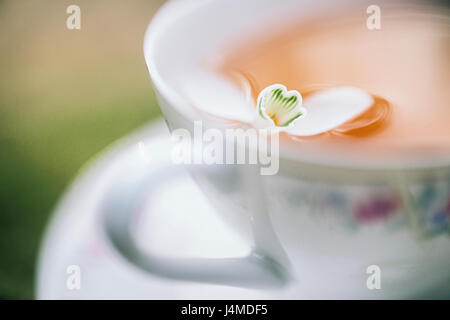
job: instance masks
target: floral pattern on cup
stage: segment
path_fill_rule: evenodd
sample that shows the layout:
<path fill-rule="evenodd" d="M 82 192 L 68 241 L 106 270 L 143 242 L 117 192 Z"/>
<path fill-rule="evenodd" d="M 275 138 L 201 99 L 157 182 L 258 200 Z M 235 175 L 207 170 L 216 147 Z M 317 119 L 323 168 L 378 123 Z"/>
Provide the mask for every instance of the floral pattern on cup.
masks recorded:
<path fill-rule="evenodd" d="M 400 198 L 396 194 L 380 195 L 375 195 L 367 200 L 357 204 L 355 208 L 355 218 L 359 224 L 368 224 L 375 223 L 379 221 L 385 221 L 389 220 L 392 216 L 399 212 L 402 204 Z"/>
<path fill-rule="evenodd" d="M 426 236 L 433 236 L 450 231 L 450 179 L 449 181 L 437 183 L 428 183 L 421 186 L 414 186 L 411 191 L 412 193 L 416 195 L 417 205 L 420 211 L 424 213 L 423 218 L 423 231 Z"/>
<path fill-rule="evenodd" d="M 447 233 L 450 235 L 450 181 L 432 179 L 403 188 L 399 186 L 375 185 L 350 185 L 322 183 L 313 183 L 305 181 L 301 184 L 288 179 L 276 188 L 278 192 L 288 195 L 291 205 L 297 208 L 299 213 L 308 215 L 311 220 L 324 225 L 337 232 L 348 232 L 355 233 L 367 228 L 382 232 L 391 233 L 408 228 L 420 236 L 431 237 Z"/>
<path fill-rule="evenodd" d="M 450 182 L 432 182 L 420 184 L 411 187 L 411 199 L 405 199 L 400 191 L 394 188 L 362 186 L 347 186 L 337 190 L 327 192 L 321 199 L 323 203 L 322 208 L 328 215 L 333 214 L 339 216 L 339 220 L 346 226 L 348 230 L 356 231 L 361 228 L 384 224 L 386 232 L 393 232 L 401 228 L 411 226 L 411 214 L 416 216 L 412 218 L 418 222 L 418 232 L 427 237 L 437 236 L 446 232 L 450 235 Z M 418 209 L 413 212 L 408 212 L 412 206 L 406 206 L 406 201 L 413 201 L 412 207 Z"/>
<path fill-rule="evenodd" d="M 429 216 L 427 221 L 429 225 L 436 226 L 438 229 L 443 228 L 448 228 L 450 219 L 450 198 L 447 204 L 444 208 L 439 209 L 435 211 Z"/>

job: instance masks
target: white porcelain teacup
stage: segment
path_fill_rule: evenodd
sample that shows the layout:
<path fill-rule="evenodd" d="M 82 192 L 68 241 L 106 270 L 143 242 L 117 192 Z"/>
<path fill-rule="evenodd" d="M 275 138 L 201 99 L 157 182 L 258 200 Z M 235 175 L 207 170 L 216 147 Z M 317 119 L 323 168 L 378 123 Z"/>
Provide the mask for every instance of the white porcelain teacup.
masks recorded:
<path fill-rule="evenodd" d="M 309 158 L 291 152 L 281 144 L 279 170 L 276 175 L 260 176 L 252 166 L 236 165 L 190 166 L 196 181 L 224 218 L 237 232 L 254 243 L 254 249 L 248 257 L 231 259 L 169 259 L 145 255 L 138 250 L 119 222 L 108 229 L 117 246 L 129 259 L 150 272 L 173 278 L 247 287 L 278 287 L 297 281 L 306 287 L 317 287 L 328 297 L 347 298 L 382 297 L 425 297 L 429 294 L 449 295 L 450 267 L 449 207 L 450 203 L 450 159 L 410 159 L 407 166 L 401 160 L 387 159 L 382 162 L 347 162 L 343 159 Z M 180 94 L 177 88 L 180 74 L 187 76 L 204 56 L 242 34 L 256 32 L 267 19 L 277 11 L 289 18 L 289 12 L 295 12 L 296 19 L 317 15 L 336 6 L 353 5 L 354 1 L 337 1 L 288 0 L 278 1 L 266 0 L 228 1 L 211 0 L 207 1 L 169 1 L 155 17 L 147 32 L 144 45 L 145 57 L 161 108 L 170 130 L 181 128 L 194 132 L 194 121 L 202 119 L 209 127 L 222 126 L 199 112 Z M 368 279 L 374 271 L 381 271 L 381 290 L 369 290 Z"/>

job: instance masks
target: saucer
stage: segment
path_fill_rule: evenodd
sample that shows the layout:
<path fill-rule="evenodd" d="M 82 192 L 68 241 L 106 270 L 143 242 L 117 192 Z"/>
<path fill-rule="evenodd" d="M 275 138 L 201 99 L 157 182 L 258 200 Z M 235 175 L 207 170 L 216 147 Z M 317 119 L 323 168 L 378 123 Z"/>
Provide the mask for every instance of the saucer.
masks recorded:
<path fill-rule="evenodd" d="M 375 299 L 400 297 L 384 290 L 355 289 L 339 280 L 344 272 L 345 263 L 337 263 L 333 268 L 326 266 L 326 278 L 318 270 L 321 263 L 307 258 L 303 259 L 303 278 L 293 280 L 283 288 L 265 289 L 252 289 L 169 279 L 154 275 L 138 267 L 121 255 L 107 235 L 105 223 L 106 204 L 112 204 L 111 190 L 120 190 L 114 197 L 120 201 L 133 186 L 122 184 L 125 177 L 153 176 L 158 183 L 150 197 L 146 192 L 140 192 L 138 209 L 132 218 L 137 219 L 133 231 L 136 243 L 141 250 L 160 257 L 197 258 L 218 258 L 243 257 L 249 253 L 251 245 L 239 237 L 216 213 L 206 197 L 183 168 L 174 164 L 171 158 L 172 146 L 171 137 L 163 120 L 158 120 L 114 144 L 86 166 L 70 187 L 57 206 L 47 230 L 40 251 L 37 272 L 36 295 L 37 299 L 337 299 Z M 448 298 L 448 280 L 430 292 L 422 292 L 421 297 Z M 170 179 L 160 173 L 164 172 L 176 172 Z"/>
<path fill-rule="evenodd" d="M 120 182 L 120 176 L 126 175 L 132 170 L 145 170 L 146 174 L 157 173 L 161 167 L 171 165 L 171 142 L 170 135 L 163 121 L 159 120 L 114 144 L 83 169 L 61 200 L 48 227 L 41 249 L 38 266 L 36 293 L 38 299 L 270 299 L 311 298 L 311 292 L 304 287 L 300 292 L 292 286 L 273 290 L 248 289 L 175 280 L 158 277 L 138 268 L 118 253 L 105 234 L 102 208 L 108 200 L 108 191 Z M 233 257 L 244 256 L 250 249 L 249 245 L 223 223 L 188 174 L 182 171 L 176 178 L 162 181 L 157 194 L 148 201 L 143 200 L 139 215 L 140 219 L 136 232 L 137 242 L 142 249 L 160 255 L 178 257 Z M 79 286 L 72 286 L 67 282 L 72 280 L 74 265 L 79 271 Z"/>

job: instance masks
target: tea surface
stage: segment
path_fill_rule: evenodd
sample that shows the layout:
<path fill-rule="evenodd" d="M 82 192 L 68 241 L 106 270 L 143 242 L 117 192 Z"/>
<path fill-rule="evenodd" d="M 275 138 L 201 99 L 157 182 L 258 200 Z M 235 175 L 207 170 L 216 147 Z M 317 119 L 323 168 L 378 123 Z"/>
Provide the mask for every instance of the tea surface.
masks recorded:
<path fill-rule="evenodd" d="M 284 84 L 289 90 L 296 89 L 305 97 L 310 93 L 325 88 L 341 86 L 353 86 L 361 88 L 375 97 L 375 104 L 366 112 L 355 119 L 325 134 L 307 138 L 288 136 L 284 138 L 304 145 L 315 144 L 325 144 L 366 148 L 370 150 L 388 151 L 405 150 L 423 153 L 450 153 L 450 51 L 449 16 L 438 12 L 394 11 L 384 14 L 380 30 L 369 30 L 366 26 L 366 16 L 344 19 L 337 17 L 326 20 L 308 21 L 286 26 L 283 30 L 274 34 L 249 41 L 243 45 L 237 45 L 225 55 L 217 67 L 220 72 L 231 79 L 243 89 L 250 88 L 254 100 L 261 90 L 274 83 Z"/>

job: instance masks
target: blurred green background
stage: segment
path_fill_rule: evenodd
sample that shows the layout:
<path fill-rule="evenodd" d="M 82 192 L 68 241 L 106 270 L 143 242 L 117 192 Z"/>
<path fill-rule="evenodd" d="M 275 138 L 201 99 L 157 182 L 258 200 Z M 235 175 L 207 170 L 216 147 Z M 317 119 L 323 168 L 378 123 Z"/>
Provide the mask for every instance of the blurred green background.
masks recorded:
<path fill-rule="evenodd" d="M 83 164 L 112 142 L 160 115 L 153 93 L 143 56 L 142 43 L 145 30 L 155 11 L 162 4 L 163 0 L 79 0 L 75 1 L 55 0 L 0 0 L 0 224 L 0 298 L 34 298 L 35 267 L 38 251 L 43 234 L 53 208 Z M 81 7 L 81 30 L 67 30 L 66 25 L 66 9 L 71 3 Z"/>

